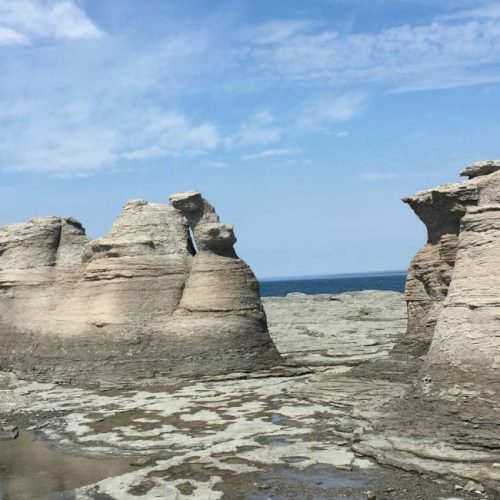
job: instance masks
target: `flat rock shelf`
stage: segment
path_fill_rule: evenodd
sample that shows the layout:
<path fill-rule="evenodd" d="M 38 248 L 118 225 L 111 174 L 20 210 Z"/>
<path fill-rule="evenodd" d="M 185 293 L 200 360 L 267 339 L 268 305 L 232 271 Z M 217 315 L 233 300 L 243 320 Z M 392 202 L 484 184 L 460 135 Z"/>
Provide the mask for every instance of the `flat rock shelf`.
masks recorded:
<path fill-rule="evenodd" d="M 365 499 L 369 490 L 378 498 L 401 499 L 478 498 L 469 484 L 471 479 L 487 496 L 490 486 L 480 485 L 472 469 L 455 460 L 452 472 L 443 459 L 433 473 L 423 459 L 415 457 L 413 469 L 426 474 L 416 474 L 378 464 L 355 447 L 369 446 L 362 438 L 374 430 L 374 423 L 384 416 L 390 403 L 404 394 L 418 366 L 400 365 L 390 354 L 396 340 L 406 329 L 406 307 L 401 294 L 394 292 L 366 291 L 345 294 L 312 296 L 292 294 L 284 298 L 267 298 L 263 300 L 273 341 L 289 367 L 197 379 L 167 378 L 160 385 L 103 390 L 19 380 L 7 372 L 1 376 L 0 404 L 2 425 L 19 426 L 22 439 L 0 442 L 0 455 L 4 460 L 0 468 L 0 490 L 6 499 L 15 498 L 18 491 L 38 491 L 36 499 L 130 499 L 151 498 L 174 499 L 312 499 L 335 498 Z M 41 475 L 24 474 L 41 455 L 28 452 L 25 432 L 43 444 L 43 452 L 55 458 L 39 465 L 45 472 Z M 88 474 L 73 474 L 70 486 L 59 480 L 66 462 L 72 464 L 76 456 L 89 461 Z M 91 475 L 96 463 L 103 463 L 100 474 Z M 9 457 L 22 467 L 12 468 Z"/>

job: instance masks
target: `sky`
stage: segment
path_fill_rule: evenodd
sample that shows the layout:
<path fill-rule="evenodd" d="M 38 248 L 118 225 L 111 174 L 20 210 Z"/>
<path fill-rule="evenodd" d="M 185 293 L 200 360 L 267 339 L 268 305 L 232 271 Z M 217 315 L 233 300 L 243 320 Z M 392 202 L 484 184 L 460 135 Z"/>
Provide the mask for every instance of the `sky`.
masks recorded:
<path fill-rule="evenodd" d="M 459 180 L 458 171 L 473 161 L 500 158 L 500 2 L 455 0 L 159 0 L 0 0 L 0 225 L 45 215 L 75 216 L 93 239 L 105 235 L 126 201 L 139 198 L 165 203 L 171 193 L 197 189 L 214 204 L 223 222 L 235 224 L 238 254 L 251 265 L 258 277 L 315 275 L 404 269 L 426 238 L 425 227 L 399 198 L 416 191 Z"/>

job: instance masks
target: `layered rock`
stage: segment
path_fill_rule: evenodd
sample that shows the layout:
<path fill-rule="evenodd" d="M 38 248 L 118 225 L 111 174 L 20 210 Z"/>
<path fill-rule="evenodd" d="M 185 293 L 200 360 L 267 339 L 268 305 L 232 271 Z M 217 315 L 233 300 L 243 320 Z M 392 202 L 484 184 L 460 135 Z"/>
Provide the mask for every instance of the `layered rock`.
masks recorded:
<path fill-rule="evenodd" d="M 475 163 L 463 171 L 470 179 L 464 183 L 444 186 L 415 195 L 407 200 L 428 227 L 429 239 L 425 247 L 417 254 L 411 265 L 406 290 L 409 317 L 408 332 L 384 367 L 389 374 L 404 365 L 405 372 L 397 380 L 413 379 L 404 395 L 394 397 L 383 416 L 378 418 L 371 430 L 363 435 L 353 448 L 357 452 L 374 457 L 377 461 L 410 470 L 438 475 L 453 475 L 483 483 L 493 499 L 500 496 L 500 362 L 500 277 L 498 273 L 500 258 L 500 161 Z M 380 376 L 380 363 L 368 368 L 361 375 L 370 381 Z M 401 355 L 402 351 L 412 354 L 426 354 L 419 357 Z"/>
<path fill-rule="evenodd" d="M 456 259 L 457 248 L 461 221 L 469 207 L 477 206 L 481 197 L 492 189 L 488 180 L 489 175 L 500 169 L 500 161 L 489 161 L 472 164 L 460 174 L 470 179 L 463 183 L 445 185 L 425 191 L 419 192 L 412 196 L 403 198 L 411 207 L 426 226 L 428 234 L 427 242 L 414 257 L 410 265 L 405 290 L 408 312 L 408 324 L 407 333 L 396 347 L 396 351 L 409 353 L 417 356 L 424 355 L 427 351 L 433 336 L 437 320 L 448 292 Z"/>
<path fill-rule="evenodd" d="M 500 259 L 500 171 L 482 176 L 478 189 L 478 205 L 467 209 L 465 216 L 461 220 L 458 247 L 452 280 L 437 323 L 432 341 L 421 375 L 436 386 L 446 387 L 451 383 L 460 382 L 462 386 L 473 385 L 477 390 L 492 393 L 493 389 L 500 389 L 500 277 L 498 270 Z"/>
<path fill-rule="evenodd" d="M 82 383 L 131 380 L 167 375 L 207 375 L 267 368 L 279 362 L 280 358 L 268 334 L 266 320 L 260 299 L 258 282 L 249 267 L 236 255 L 233 246 L 236 241 L 232 226 L 221 224 L 212 206 L 197 193 L 173 195 L 172 205 L 156 204 L 135 200 L 127 204 L 106 237 L 91 241 L 76 220 L 51 217 L 34 219 L 23 224 L 10 225 L 0 230 L 0 369 L 16 371 L 23 376 L 40 380 L 64 379 Z"/>

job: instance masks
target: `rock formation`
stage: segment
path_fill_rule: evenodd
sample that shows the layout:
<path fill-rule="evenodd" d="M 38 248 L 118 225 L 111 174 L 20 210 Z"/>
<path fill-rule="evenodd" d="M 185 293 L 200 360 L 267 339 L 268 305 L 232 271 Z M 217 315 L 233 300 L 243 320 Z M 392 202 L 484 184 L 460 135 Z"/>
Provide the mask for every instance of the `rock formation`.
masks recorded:
<path fill-rule="evenodd" d="M 466 168 L 460 175 L 470 177 L 466 182 L 440 186 L 426 191 L 419 192 L 412 196 L 403 198 L 411 207 L 426 226 L 428 234 L 427 243 L 415 256 L 410 264 L 405 291 L 408 311 L 408 323 L 407 334 L 396 347 L 396 351 L 409 353 L 418 356 L 426 354 L 434 334 L 437 319 L 441 311 L 443 302 L 447 296 L 455 265 L 461 222 L 469 207 L 473 207 L 483 203 L 487 192 L 495 191 L 495 184 L 491 178 L 500 168 L 500 161 L 488 161 L 473 164 Z"/>
<path fill-rule="evenodd" d="M 473 490 L 488 491 L 488 498 L 500 498 L 500 351 L 500 277 L 497 271 L 500 260 L 500 160 L 472 164 L 461 173 L 470 179 L 462 183 L 441 186 L 405 199 L 428 228 L 428 242 L 415 256 L 410 267 L 405 293 L 408 304 L 408 329 L 389 358 L 350 372 L 365 380 L 390 380 L 407 385 L 404 394 L 394 394 L 382 415 L 370 422 L 370 427 L 352 447 L 356 452 L 373 457 L 378 461 L 405 469 L 441 476 L 452 475 L 459 480 L 473 480 Z"/>
<path fill-rule="evenodd" d="M 500 276 L 498 272 L 500 261 L 500 162 L 495 164 L 497 170 L 493 170 L 493 163 L 469 166 L 464 172 L 473 178 L 471 182 L 477 180 L 477 206 L 469 207 L 461 220 L 454 267 L 448 292 L 439 315 L 430 347 L 422 372 L 424 378 L 431 381 L 436 391 L 439 386 L 447 389 L 449 384 L 458 382 L 463 386 L 474 386 L 476 390 L 489 392 L 490 396 L 500 385 Z"/>
<path fill-rule="evenodd" d="M 232 226 L 221 224 L 213 207 L 198 193 L 184 193 L 171 196 L 171 205 L 150 203 L 139 199 L 127 203 L 106 237 L 91 241 L 78 221 L 71 218 L 46 217 L 6 226 L 0 230 L 0 369 L 14 371 L 23 377 L 41 380 L 61 379 L 78 383 L 118 382 L 171 375 L 208 375 L 255 370 L 272 367 L 281 359 L 268 333 L 266 319 L 260 299 L 258 282 L 249 267 L 236 255 L 233 246 L 236 241 Z"/>

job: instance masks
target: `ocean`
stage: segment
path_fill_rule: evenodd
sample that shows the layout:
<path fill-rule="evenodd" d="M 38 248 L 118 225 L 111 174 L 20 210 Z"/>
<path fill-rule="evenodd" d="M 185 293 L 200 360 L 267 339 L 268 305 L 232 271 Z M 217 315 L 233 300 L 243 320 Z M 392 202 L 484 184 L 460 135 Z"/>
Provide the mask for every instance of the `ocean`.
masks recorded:
<path fill-rule="evenodd" d="M 307 294 L 336 294 L 346 292 L 369 290 L 387 290 L 403 292 L 406 278 L 406 272 L 402 271 L 397 271 L 393 272 L 387 272 L 364 274 L 351 274 L 311 277 L 295 278 L 287 278 L 265 279 L 260 280 L 261 293 L 262 297 L 273 296 L 283 297 L 292 292 L 299 292 Z"/>

